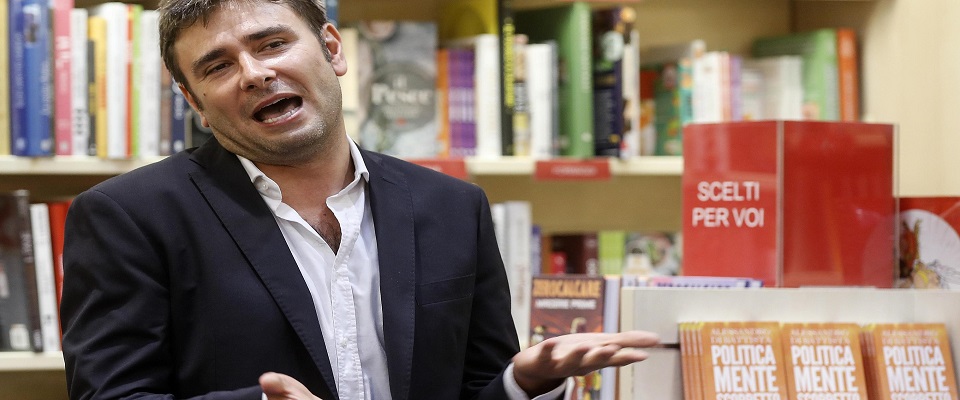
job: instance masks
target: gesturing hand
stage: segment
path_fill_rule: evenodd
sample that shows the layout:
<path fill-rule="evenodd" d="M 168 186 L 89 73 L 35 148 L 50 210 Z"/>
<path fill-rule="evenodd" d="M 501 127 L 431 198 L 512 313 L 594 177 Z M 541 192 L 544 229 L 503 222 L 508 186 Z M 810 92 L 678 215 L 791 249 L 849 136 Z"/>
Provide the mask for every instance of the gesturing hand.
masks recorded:
<path fill-rule="evenodd" d="M 262 390 L 268 400 L 321 400 L 320 398 L 313 395 L 302 383 L 287 375 L 273 372 L 267 372 L 260 376 L 259 381 Z"/>
<path fill-rule="evenodd" d="M 651 347 L 659 343 L 659 338 L 653 333 L 641 331 L 628 331 L 617 333 L 588 333 L 568 334 L 548 339 L 534 346 L 525 349 L 513 357 L 515 379 L 519 386 L 532 397 L 546 392 L 560 385 L 567 377 L 584 375 L 588 373 L 605 367 L 626 365 L 647 359 L 648 354 L 639 348 Z"/>

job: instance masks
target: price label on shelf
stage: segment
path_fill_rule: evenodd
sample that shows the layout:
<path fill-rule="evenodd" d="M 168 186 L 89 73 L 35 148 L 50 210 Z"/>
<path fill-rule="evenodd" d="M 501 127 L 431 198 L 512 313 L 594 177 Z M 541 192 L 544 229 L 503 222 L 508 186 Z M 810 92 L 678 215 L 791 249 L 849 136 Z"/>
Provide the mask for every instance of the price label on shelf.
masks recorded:
<path fill-rule="evenodd" d="M 415 164 L 429 168 L 463 180 L 468 180 L 469 177 L 464 159 L 412 159 L 407 161 L 409 161 Z"/>
<path fill-rule="evenodd" d="M 535 166 L 534 179 L 546 181 L 555 180 L 567 180 L 596 181 L 609 180 L 611 176 L 609 160 L 600 158 L 602 159 L 572 160 L 559 159 L 538 161 Z"/>

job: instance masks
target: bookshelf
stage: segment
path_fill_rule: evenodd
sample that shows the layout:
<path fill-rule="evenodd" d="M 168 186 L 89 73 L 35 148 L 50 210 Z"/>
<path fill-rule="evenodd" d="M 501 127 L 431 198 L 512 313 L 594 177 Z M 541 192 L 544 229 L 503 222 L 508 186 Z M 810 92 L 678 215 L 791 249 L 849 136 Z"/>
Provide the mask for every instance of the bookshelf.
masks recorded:
<path fill-rule="evenodd" d="M 851 26 L 860 33 L 863 109 L 865 121 L 897 123 L 901 132 L 898 175 L 900 194 L 907 196 L 940 195 L 960 195 L 960 174 L 947 174 L 940 171 L 960 170 L 960 158 L 951 155 L 960 145 L 960 115 L 955 109 L 960 103 L 960 91 L 947 89 L 960 86 L 960 46 L 960 28 L 953 22 L 960 18 L 960 7 L 951 0 L 920 2 L 888 0 L 622 0 L 591 2 L 597 5 L 627 3 L 637 9 L 642 46 L 649 46 L 703 38 L 709 48 L 745 53 L 754 37 L 825 27 Z M 679 230 L 681 222 L 680 212 L 682 161 L 679 157 L 610 160 L 611 178 L 597 181 L 539 181 L 534 179 L 535 162 L 521 159 L 468 160 L 466 164 L 472 180 L 486 190 L 492 202 L 525 198 L 533 203 L 534 219 L 548 231 L 615 229 L 656 230 Z M 157 160 L 118 161 L 72 158 L 25 159 L 0 156 L 0 190 L 28 188 L 38 200 L 72 196 L 105 179 Z M 0 398 L 35 399 L 65 399 L 62 357 L 56 354 L 0 353 Z M 381 19 L 436 20 L 443 0 L 398 1 L 392 0 L 353 0 L 340 2 L 340 20 Z M 569 0 L 511 0 L 516 8 L 535 7 Z M 102 0 L 77 0 L 77 7 L 92 6 Z M 154 9 L 156 0 L 136 1 Z"/>

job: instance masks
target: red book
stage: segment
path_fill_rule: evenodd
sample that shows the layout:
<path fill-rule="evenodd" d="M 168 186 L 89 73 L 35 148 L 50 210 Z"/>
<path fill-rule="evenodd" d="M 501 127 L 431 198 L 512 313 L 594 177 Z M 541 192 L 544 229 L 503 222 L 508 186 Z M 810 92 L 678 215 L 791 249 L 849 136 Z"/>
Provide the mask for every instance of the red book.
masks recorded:
<path fill-rule="evenodd" d="M 53 252 L 54 270 L 54 275 L 56 286 L 57 302 L 58 308 L 61 301 L 63 280 L 63 258 L 64 238 L 65 222 L 68 209 L 70 205 L 70 200 L 63 200 L 65 201 L 49 202 L 48 205 L 52 248 Z"/>
<path fill-rule="evenodd" d="M 55 151 L 56 155 L 73 155 L 73 150 L 71 91 L 72 86 L 71 79 L 71 32 L 70 13 L 74 6 L 74 0 L 52 0 L 53 50 L 54 96 L 53 94 L 54 110 L 53 117 L 54 129 Z"/>

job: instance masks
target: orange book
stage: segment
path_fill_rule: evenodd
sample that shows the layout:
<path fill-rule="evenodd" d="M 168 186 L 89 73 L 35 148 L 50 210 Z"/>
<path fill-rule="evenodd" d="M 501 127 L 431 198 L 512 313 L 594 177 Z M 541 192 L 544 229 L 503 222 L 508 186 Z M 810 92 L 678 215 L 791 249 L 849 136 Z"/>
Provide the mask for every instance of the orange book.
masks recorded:
<path fill-rule="evenodd" d="M 788 391 L 791 399 L 814 398 L 826 396 L 830 398 L 867 399 L 867 386 L 864 373 L 864 365 L 860 342 L 860 326 L 850 323 L 784 323 L 781 327 L 785 358 L 788 366 L 785 370 Z"/>
<path fill-rule="evenodd" d="M 869 392 L 870 398 L 883 399 L 935 399 L 954 400 L 958 399 L 957 383 L 946 326 L 941 323 L 902 323 L 900 324 L 876 324 L 865 327 L 865 334 L 869 336 L 871 352 L 867 359 L 868 368 L 875 377 L 874 392 Z"/>
<path fill-rule="evenodd" d="M 694 400 L 692 388 L 691 379 L 693 373 L 691 360 L 692 348 L 692 341 L 690 340 L 691 328 L 692 322 L 681 322 L 678 326 L 678 331 L 681 355 L 681 373 L 683 400 Z"/>
<path fill-rule="evenodd" d="M 858 53 L 856 34 L 853 29 L 839 27 L 836 31 L 837 43 L 837 66 L 839 93 L 839 111 L 840 121 L 855 122 L 860 120 L 860 107 Z"/>
<path fill-rule="evenodd" d="M 436 51 L 437 63 L 437 71 L 436 81 L 437 89 L 438 133 L 437 137 L 438 147 L 437 158 L 449 158 L 450 138 L 449 99 L 450 90 L 449 50 L 445 48 L 441 48 Z"/>
<path fill-rule="evenodd" d="M 702 352 L 699 358 L 702 376 L 703 399 L 735 398 L 741 400 L 788 399 L 786 378 L 784 373 L 785 363 L 779 326 L 778 322 L 705 322 L 702 326 L 699 336 Z"/>

